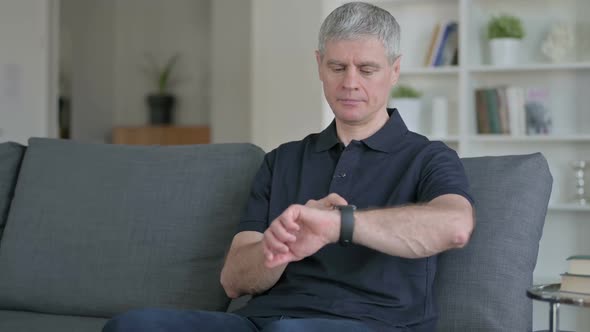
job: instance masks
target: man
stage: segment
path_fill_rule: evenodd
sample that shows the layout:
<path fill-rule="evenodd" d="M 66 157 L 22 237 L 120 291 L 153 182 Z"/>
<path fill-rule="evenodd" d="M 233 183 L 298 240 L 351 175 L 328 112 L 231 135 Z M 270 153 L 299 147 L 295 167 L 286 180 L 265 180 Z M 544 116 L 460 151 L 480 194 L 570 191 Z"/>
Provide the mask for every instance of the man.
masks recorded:
<path fill-rule="evenodd" d="M 399 26 L 391 14 L 373 5 L 361 3 L 348 3 L 334 10 L 321 26 L 316 57 L 325 96 L 335 116 L 334 122 L 320 134 L 312 134 L 301 141 L 284 144 L 267 154 L 254 182 L 246 213 L 233 240 L 221 276 L 221 282 L 228 296 L 234 298 L 247 294 L 255 295 L 250 302 L 234 314 L 197 311 L 147 310 L 134 311 L 115 318 L 105 327 L 105 331 L 162 331 L 165 327 L 175 331 L 434 331 L 437 316 L 432 291 L 437 253 L 466 245 L 474 226 L 472 203 L 464 170 L 455 152 L 439 142 L 430 142 L 424 137 L 408 131 L 397 111 L 386 109 L 389 92 L 398 79 L 400 69 Z"/>

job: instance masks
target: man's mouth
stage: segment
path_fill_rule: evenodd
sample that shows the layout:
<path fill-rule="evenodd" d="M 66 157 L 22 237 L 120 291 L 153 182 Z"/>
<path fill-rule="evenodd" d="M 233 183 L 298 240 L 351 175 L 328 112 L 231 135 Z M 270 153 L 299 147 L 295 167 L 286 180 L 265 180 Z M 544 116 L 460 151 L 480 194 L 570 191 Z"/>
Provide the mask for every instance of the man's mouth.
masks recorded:
<path fill-rule="evenodd" d="M 363 102 L 361 99 L 342 98 L 340 98 L 338 99 L 338 100 L 341 104 L 345 105 L 349 105 L 352 106 L 357 105 Z"/>

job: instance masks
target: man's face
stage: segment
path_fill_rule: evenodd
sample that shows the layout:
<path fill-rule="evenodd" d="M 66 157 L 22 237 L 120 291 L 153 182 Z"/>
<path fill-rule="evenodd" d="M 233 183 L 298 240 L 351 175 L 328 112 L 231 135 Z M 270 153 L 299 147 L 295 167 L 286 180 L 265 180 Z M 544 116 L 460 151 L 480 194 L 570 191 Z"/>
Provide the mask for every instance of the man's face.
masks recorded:
<path fill-rule="evenodd" d="M 337 120 L 350 125 L 354 125 L 370 123 L 379 111 L 385 111 L 391 88 L 396 83 L 399 76 L 399 56 L 393 64 L 389 64 L 383 44 L 375 37 L 367 37 L 354 40 L 344 40 L 328 41 L 325 46 L 325 52 L 323 58 L 316 51 L 316 58 L 318 63 L 320 80 L 322 81 L 325 96 Z"/>

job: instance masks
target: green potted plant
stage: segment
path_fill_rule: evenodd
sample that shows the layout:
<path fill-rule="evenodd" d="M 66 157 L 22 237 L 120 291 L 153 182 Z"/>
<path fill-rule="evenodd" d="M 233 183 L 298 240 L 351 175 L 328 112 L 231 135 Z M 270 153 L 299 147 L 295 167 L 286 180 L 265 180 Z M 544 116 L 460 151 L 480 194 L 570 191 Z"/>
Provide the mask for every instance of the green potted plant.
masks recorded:
<path fill-rule="evenodd" d="M 520 53 L 521 42 L 525 34 L 521 19 L 515 16 L 507 14 L 502 14 L 491 18 L 487 26 L 487 35 L 489 42 L 490 52 L 490 60 L 493 65 L 511 65 L 518 62 L 518 56 Z"/>
<path fill-rule="evenodd" d="M 176 103 L 176 96 L 171 92 L 171 88 L 176 82 L 174 75 L 174 70 L 179 58 L 178 54 L 171 56 L 164 65 L 160 65 L 153 56 L 148 54 L 147 57 L 147 63 L 145 69 L 146 73 L 152 82 L 155 90 L 147 95 L 146 100 L 149 110 L 149 115 L 150 123 L 156 125 L 165 125 L 173 123 L 174 118 L 173 113 Z"/>
<path fill-rule="evenodd" d="M 422 103 L 421 99 L 422 93 L 416 89 L 409 85 L 399 84 L 391 91 L 391 98 L 387 106 L 391 108 L 396 108 L 409 130 L 420 133 L 424 132 L 422 121 Z"/>

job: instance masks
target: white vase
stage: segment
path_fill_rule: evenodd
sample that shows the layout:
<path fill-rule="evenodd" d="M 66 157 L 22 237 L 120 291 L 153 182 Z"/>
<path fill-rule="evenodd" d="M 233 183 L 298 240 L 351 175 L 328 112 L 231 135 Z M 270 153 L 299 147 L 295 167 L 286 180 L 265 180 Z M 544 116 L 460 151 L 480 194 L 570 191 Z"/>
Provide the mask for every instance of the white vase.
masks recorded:
<path fill-rule="evenodd" d="M 431 135 L 439 137 L 446 137 L 448 134 L 448 100 L 446 97 L 438 96 L 432 98 L 432 120 Z"/>
<path fill-rule="evenodd" d="M 514 38 L 499 38 L 493 39 L 489 40 L 490 54 L 491 65 L 502 66 L 513 65 L 519 63 L 519 60 L 521 40 Z"/>
<path fill-rule="evenodd" d="M 391 108 L 397 108 L 398 111 L 402 119 L 410 131 L 420 133 L 424 133 L 424 130 L 422 122 L 422 104 L 420 98 L 397 98 L 389 100 L 388 107 Z"/>

